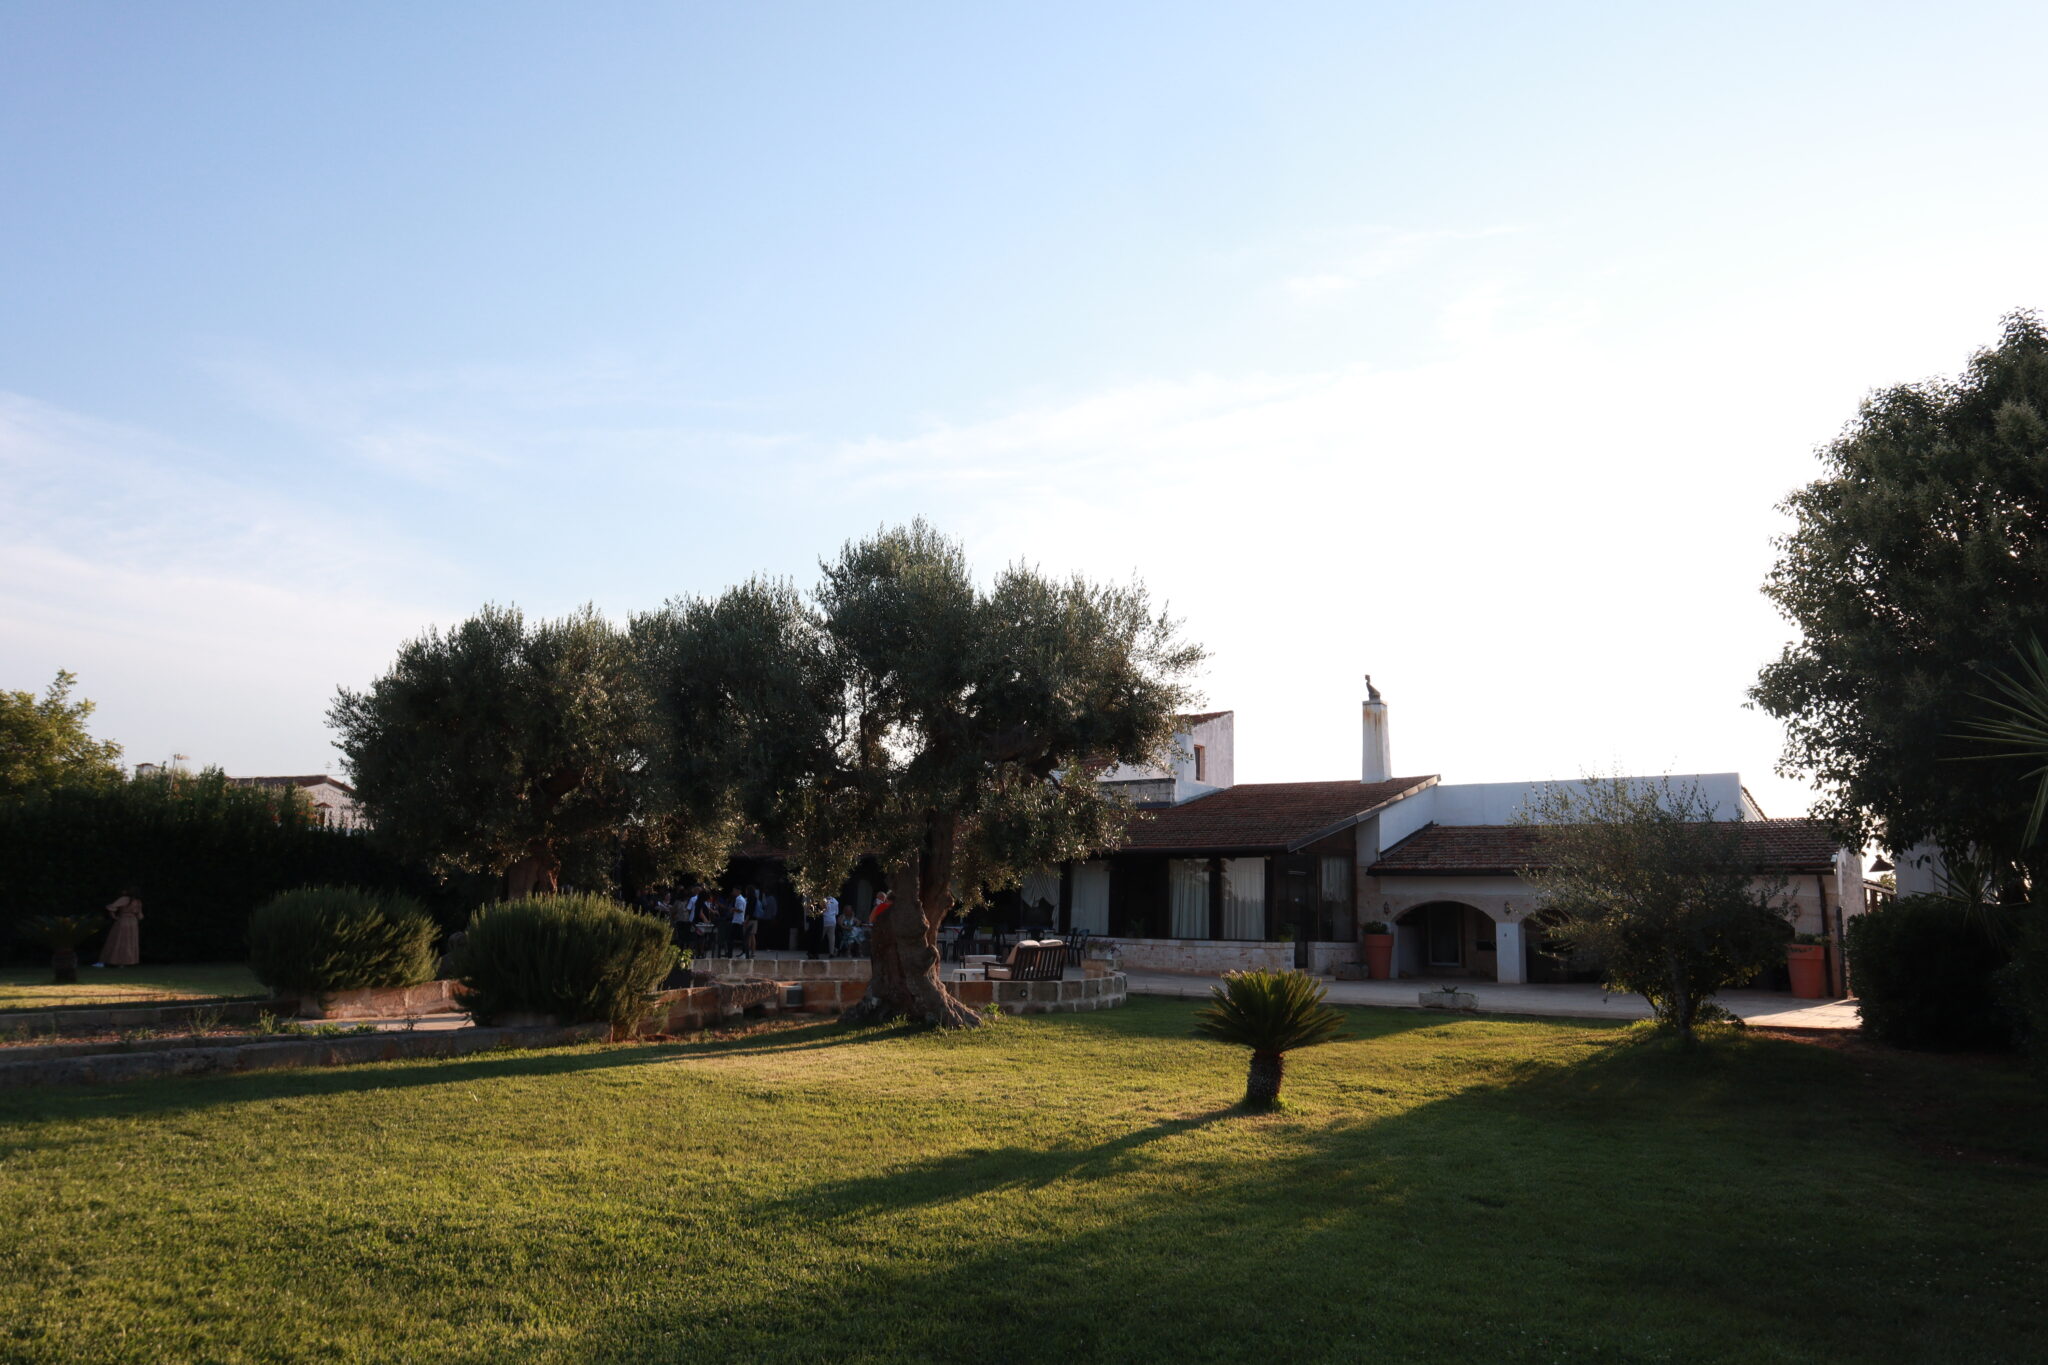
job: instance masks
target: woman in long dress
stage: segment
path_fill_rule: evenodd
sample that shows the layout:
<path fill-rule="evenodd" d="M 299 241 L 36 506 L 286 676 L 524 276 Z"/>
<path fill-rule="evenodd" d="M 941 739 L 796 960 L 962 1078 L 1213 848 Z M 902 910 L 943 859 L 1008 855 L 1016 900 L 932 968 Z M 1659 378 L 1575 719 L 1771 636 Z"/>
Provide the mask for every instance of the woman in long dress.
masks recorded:
<path fill-rule="evenodd" d="M 104 943 L 99 965 L 111 967 L 132 966 L 139 964 L 139 922 L 143 913 L 143 904 L 133 887 L 124 890 L 117 899 L 105 908 L 114 921 Z"/>

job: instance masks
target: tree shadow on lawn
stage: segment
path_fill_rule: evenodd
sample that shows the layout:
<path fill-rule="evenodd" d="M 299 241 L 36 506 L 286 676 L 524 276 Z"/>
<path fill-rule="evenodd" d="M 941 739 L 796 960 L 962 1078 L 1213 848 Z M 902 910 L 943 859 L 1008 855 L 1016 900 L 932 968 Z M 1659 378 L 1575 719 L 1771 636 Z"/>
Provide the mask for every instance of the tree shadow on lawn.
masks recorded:
<path fill-rule="evenodd" d="M 1832 1058 L 1743 1047 L 1703 1058 L 1675 1058 L 1622 1037 L 1574 1064 L 1527 1070 L 1375 1119 L 1326 1109 L 1249 1117 L 1224 1109 L 1146 1124 L 1091 1146 L 1042 1150 L 1014 1146 L 938 1155 L 880 1175 L 823 1183 L 759 1210 L 752 1242 L 731 1247 L 731 1291 L 714 1304 L 657 1293 L 590 1325 L 575 1359 L 1243 1360 L 1252 1351 L 1278 1359 L 1709 1359 L 2022 1359 L 2048 1323 L 2034 1287 L 2048 1260 L 2039 1181 L 1957 1166 L 1936 1173 L 1853 1103 L 1857 1084 Z M 1832 1108 L 1851 1121 L 1840 1141 L 1808 1130 Z"/>
<path fill-rule="evenodd" d="M 203 1074 L 130 1082 L 24 1088 L 0 1092 L 0 1122 L 61 1119 L 83 1121 L 104 1117 L 168 1116 L 226 1105 L 315 1096 L 335 1096 L 376 1091 L 401 1091 L 511 1079 L 555 1077 L 719 1056 L 737 1056 L 863 1045 L 912 1035 L 919 1031 L 901 1026 L 853 1030 L 828 1020 L 775 1031 L 776 1042 L 766 1044 L 757 1035 L 676 1042 L 601 1043 L 543 1050 L 497 1049 L 450 1058 L 416 1058 L 285 1070 Z"/>
<path fill-rule="evenodd" d="M 726 1037 L 701 1037 L 685 1042 L 626 1042 L 531 1051 L 506 1049 L 449 1058 L 423 1058 L 271 1071 L 203 1074 L 130 1082 L 42 1087 L 0 1091 L 0 1122 L 170 1115 L 241 1103 L 388 1090 L 417 1090 L 506 1079 L 551 1077 L 705 1058 L 762 1056 L 936 1037 L 931 1029 L 905 1024 L 852 1028 L 830 1018 Z M 1003 1029 L 1029 1031 L 996 1033 L 989 1041 L 1080 1033 L 1115 1041 L 1192 1037 L 1185 1002 L 1173 1001 L 1156 1006 L 1003 1020 Z M 1361 1039 L 1389 1036 L 1452 1021 L 1415 1017 L 1416 1011 L 1354 1010 L 1353 1032 Z M 958 1040 L 971 1046 L 978 1035 L 962 1034 Z"/>

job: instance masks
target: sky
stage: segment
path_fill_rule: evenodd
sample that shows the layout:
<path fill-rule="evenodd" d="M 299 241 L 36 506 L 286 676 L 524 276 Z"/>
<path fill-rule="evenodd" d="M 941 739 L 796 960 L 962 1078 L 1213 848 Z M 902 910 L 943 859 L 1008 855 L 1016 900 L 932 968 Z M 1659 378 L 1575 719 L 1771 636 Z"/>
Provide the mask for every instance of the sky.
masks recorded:
<path fill-rule="evenodd" d="M 1787 522 L 1776 509 L 1873 388 L 1957 372 L 2012 308 L 2048 306 L 2048 106 L 2038 99 L 2048 8 L 2037 4 L 1175 4 L 183 3 L 12 0 L 0 9 L 0 688 L 39 689 L 64 667 L 132 762 L 182 754 L 241 775 L 340 771 L 324 716 L 337 687 L 372 683 L 404 641 L 494 601 L 550 617 L 590 602 L 616 620 L 763 573 L 807 583 L 845 540 L 922 515 L 961 542 L 984 576 L 1012 562 L 1146 585 L 1208 650 L 1206 705 L 1235 711 L 1239 781 L 1354 777 L 1364 673 L 1390 702 L 1395 770 L 1467 781 L 1739 770 L 1769 815 L 1800 814 L 1811 792 L 1774 770 L 1783 736 L 1743 695 L 1791 633 L 1759 591 Z"/>

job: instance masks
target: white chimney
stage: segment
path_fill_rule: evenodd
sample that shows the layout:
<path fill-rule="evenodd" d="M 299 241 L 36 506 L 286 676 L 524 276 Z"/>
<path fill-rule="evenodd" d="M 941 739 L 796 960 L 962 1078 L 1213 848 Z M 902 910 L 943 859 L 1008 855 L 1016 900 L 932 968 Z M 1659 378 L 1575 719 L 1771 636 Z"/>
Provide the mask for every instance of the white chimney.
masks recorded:
<path fill-rule="evenodd" d="M 1392 777 L 1387 706 L 1367 675 L 1368 698 L 1363 704 L 1362 782 L 1370 783 L 1385 781 Z"/>

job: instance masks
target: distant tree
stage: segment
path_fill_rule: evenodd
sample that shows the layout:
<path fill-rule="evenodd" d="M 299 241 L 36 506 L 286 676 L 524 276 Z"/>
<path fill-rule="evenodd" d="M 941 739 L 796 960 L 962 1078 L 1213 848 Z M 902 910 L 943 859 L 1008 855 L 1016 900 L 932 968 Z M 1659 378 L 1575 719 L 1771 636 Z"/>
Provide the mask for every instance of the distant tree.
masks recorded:
<path fill-rule="evenodd" d="M 122 780 L 120 744 L 92 739 L 85 725 L 96 706 L 89 699 L 69 700 L 76 676 L 61 669 L 40 699 L 28 691 L 0 691 L 0 797 L 59 786 L 105 785 Z"/>
<path fill-rule="evenodd" d="M 1591 778 L 1581 783 L 1550 785 L 1522 815 L 1541 832 L 1539 864 L 1520 872 L 1541 894 L 1543 923 L 1552 942 L 1602 970 L 1610 987 L 1645 996 L 1657 1020 L 1691 1048 L 1701 1018 L 1711 1017 L 1715 993 L 1742 984 L 1781 960 L 1791 932 L 1783 882 L 1761 878 L 1741 861 L 1734 822 L 1715 822 L 1712 804 L 1692 785 Z"/>
<path fill-rule="evenodd" d="M 646 711 L 639 677 L 625 637 L 588 607 L 563 619 L 528 624 L 519 609 L 488 607 L 444 636 L 434 630 L 402 647 L 390 672 L 362 693 L 343 688 L 328 714 L 360 801 L 379 837 L 444 874 L 458 871 L 503 875 L 509 896 L 519 897 L 556 890 L 566 864 L 588 867 L 587 878 L 599 878 L 615 844 L 643 818 Z"/>
<path fill-rule="evenodd" d="M 1192 700 L 1184 680 L 1203 657 L 1150 602 L 1144 588 L 1052 580 L 1025 566 L 1007 568 L 986 591 L 977 588 L 958 547 L 921 521 L 847 545 L 808 598 L 785 584 L 753 581 L 712 600 L 680 599 L 632 624 L 661 721 L 655 761 L 671 807 L 695 828 L 750 829 L 790 850 L 796 882 L 807 895 L 835 890 L 864 855 L 887 868 L 894 904 L 874 927 L 870 992 L 849 1017 L 861 1022 L 904 1017 L 957 1027 L 977 1022 L 939 983 L 937 929 L 956 899 L 969 904 L 1034 870 L 1114 844 L 1128 810 L 1091 780 L 1101 764 L 1157 762 L 1170 752 L 1176 716 Z"/>
<path fill-rule="evenodd" d="M 2020 781 L 2030 765 L 2020 756 L 1981 761 L 1987 750 L 1964 737 L 1970 720 L 1984 716 L 1988 675 L 2017 675 L 2025 640 L 2048 637 L 2048 332 L 2034 313 L 2007 316 L 2000 343 L 1975 355 L 1961 377 L 1890 388 L 1871 394 L 1844 435 L 1821 452 L 1828 472 L 1782 505 L 1797 519 L 1764 590 L 1801 633 L 1760 675 L 1749 696 L 1786 725 L 1785 771 L 1815 780 L 1823 789 L 1822 813 L 1856 834 L 1900 849 L 1928 839 L 1952 854 L 1995 854 L 2031 882 L 2048 872 L 2043 848 L 2025 837 L 2031 791 Z"/>

